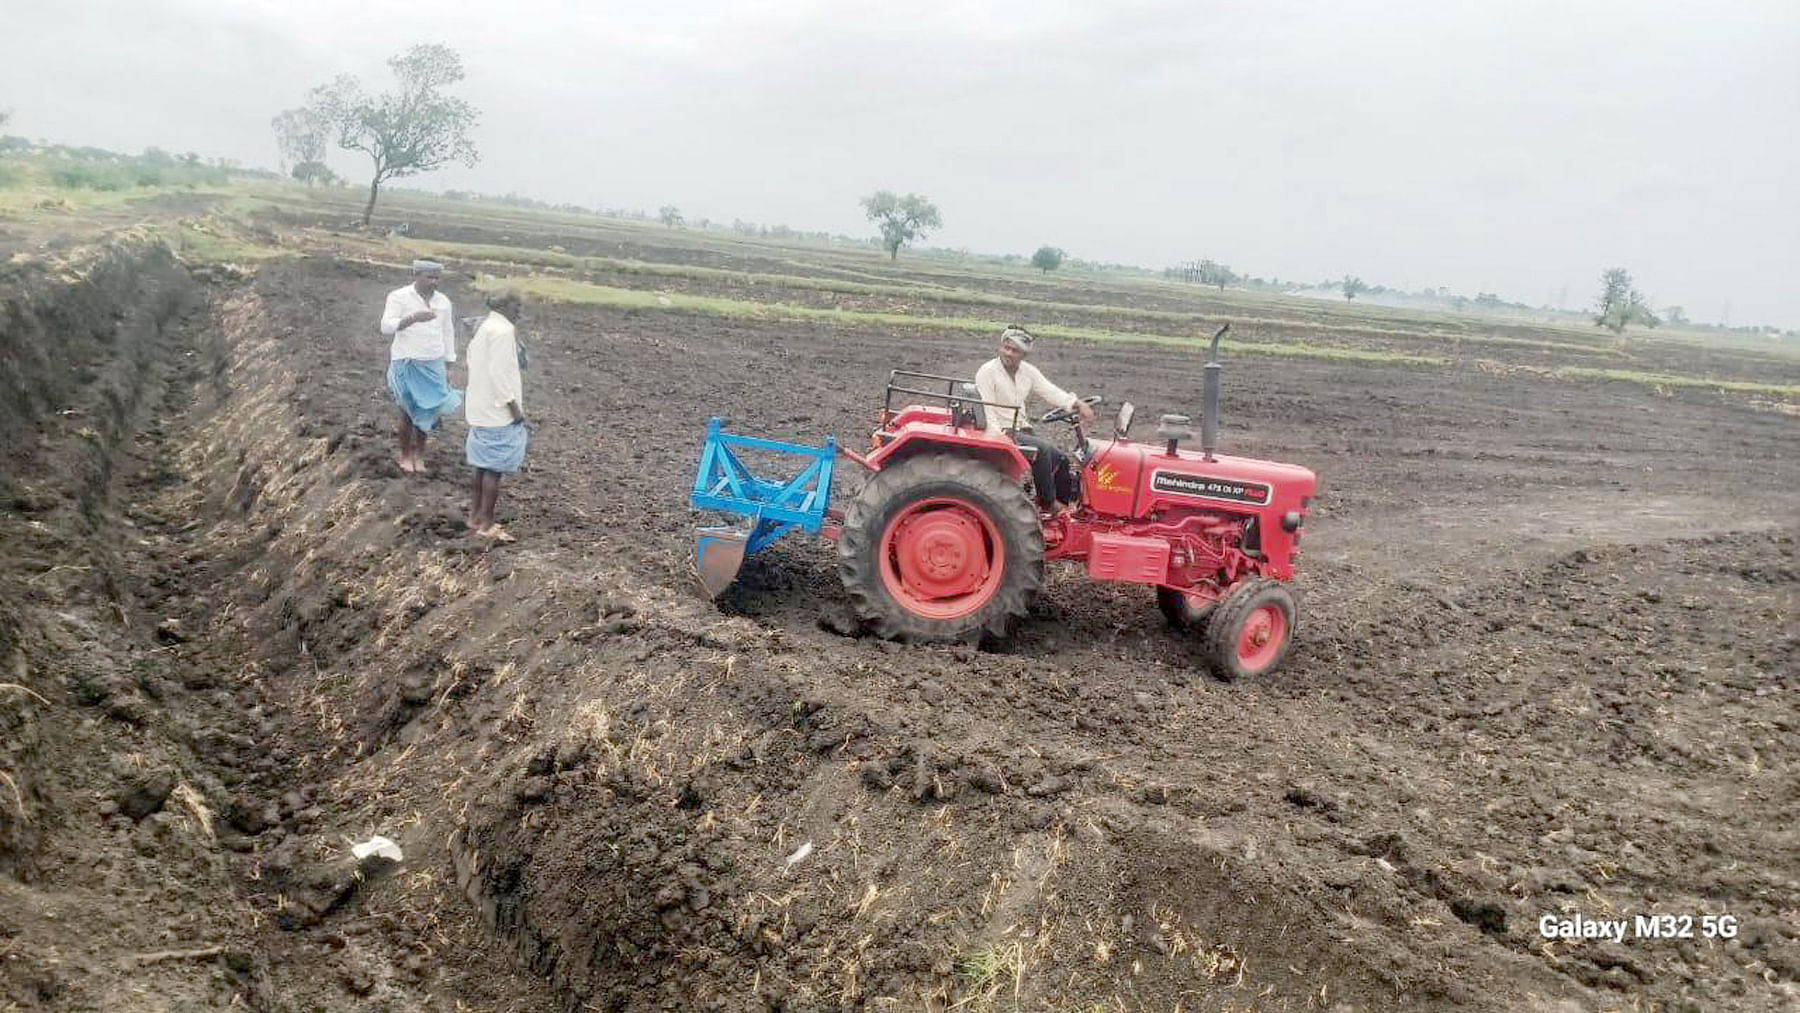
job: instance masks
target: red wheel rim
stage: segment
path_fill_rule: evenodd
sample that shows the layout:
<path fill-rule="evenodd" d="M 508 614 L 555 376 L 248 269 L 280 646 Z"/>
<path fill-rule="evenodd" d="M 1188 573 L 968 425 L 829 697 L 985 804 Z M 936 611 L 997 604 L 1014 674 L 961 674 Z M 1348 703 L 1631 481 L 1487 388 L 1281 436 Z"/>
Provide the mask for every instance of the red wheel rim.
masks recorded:
<path fill-rule="evenodd" d="M 1278 605 L 1272 603 L 1259 606 L 1246 617 L 1237 639 L 1237 652 L 1240 665 L 1249 672 L 1257 672 L 1271 664 L 1280 650 L 1286 634 L 1287 621 L 1285 613 Z"/>
<path fill-rule="evenodd" d="M 879 543 L 881 574 L 886 590 L 902 607 L 921 617 L 940 620 L 963 618 L 980 610 L 997 592 L 1004 574 L 1004 546 L 998 530 L 984 512 L 964 500 L 942 497 L 919 500 L 906 506 L 887 524 Z"/>

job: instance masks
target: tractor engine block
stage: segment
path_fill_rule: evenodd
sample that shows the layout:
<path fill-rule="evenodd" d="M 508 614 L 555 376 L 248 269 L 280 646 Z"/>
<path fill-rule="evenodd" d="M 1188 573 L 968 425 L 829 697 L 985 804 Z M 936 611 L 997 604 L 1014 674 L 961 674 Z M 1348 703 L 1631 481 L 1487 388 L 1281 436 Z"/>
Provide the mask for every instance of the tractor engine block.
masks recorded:
<path fill-rule="evenodd" d="M 1249 522 L 1244 518 L 1220 514 L 1187 514 L 1176 520 L 1108 521 L 1087 517 L 1059 517 L 1045 524 L 1046 560 L 1084 557 L 1091 551 L 1094 535 L 1111 534 L 1164 541 L 1169 547 L 1167 582 L 1170 586 L 1218 592 L 1236 582 L 1245 573 L 1257 570 L 1255 559 L 1244 550 L 1243 541 Z"/>
<path fill-rule="evenodd" d="M 1253 560 L 1243 551 L 1243 540 L 1247 524 L 1244 519 L 1217 515 L 1191 515 L 1174 524 L 1151 524 L 1144 533 L 1161 537 L 1170 542 L 1169 585 L 1183 587 L 1211 584 L 1219 588 L 1230 587 L 1245 571 L 1254 569 Z"/>

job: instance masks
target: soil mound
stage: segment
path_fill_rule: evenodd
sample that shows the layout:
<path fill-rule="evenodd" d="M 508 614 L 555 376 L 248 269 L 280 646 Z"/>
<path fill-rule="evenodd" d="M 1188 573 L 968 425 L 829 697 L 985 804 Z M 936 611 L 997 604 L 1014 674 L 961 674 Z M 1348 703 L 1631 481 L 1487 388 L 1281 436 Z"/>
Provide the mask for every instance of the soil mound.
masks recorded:
<path fill-rule="evenodd" d="M 1643 409 L 1551 389 L 1524 415 L 1509 378 L 1420 376 L 1403 369 L 1289 363 L 1248 365 L 1237 410 L 1245 452 L 1336 460 L 1309 549 L 1301 639 L 1288 667 L 1260 684 L 1220 684 L 1199 674 L 1194 646 L 1165 630 L 1149 595 L 1053 571 L 1031 623 L 997 651 L 842 637 L 819 619 L 842 605 L 823 548 L 795 541 L 757 559 L 721 607 L 688 592 L 686 490 L 706 413 L 741 405 L 738 428 L 757 433 L 858 432 L 884 371 L 965 355 L 957 339 L 573 308 L 535 308 L 532 469 L 506 487 L 501 515 L 522 541 L 500 549 L 463 533 L 458 427 L 432 443 L 426 479 L 395 468 L 373 313 L 393 279 L 373 265 L 300 259 L 198 287 L 155 250 L 140 250 L 142 285 L 167 278 L 167 306 L 126 283 L 93 314 L 146 312 L 141 339 L 88 342 L 88 381 L 13 410 L 5 424 L 44 441 L 19 457 L 4 532 L 15 580 L 0 771 L 0 913 L 7 999 L 27 1008 L 106 1008 L 140 988 L 167 1008 L 310 1002 L 326 1008 L 825 1009 L 1589 1009 L 1630 1005 L 1787 1008 L 1800 970 L 1794 847 L 1796 542 L 1775 497 L 1746 492 L 1743 517 L 1684 510 L 1673 496 L 1698 474 L 1765 480 L 1789 434 L 1784 421 L 1691 398 Z M 1545 940 L 1542 914 L 1733 914 L 1737 937 L 1663 943 Z M 1610 419 L 1618 445 L 1660 439 L 1672 415 L 1684 445 L 1718 449 L 1656 472 L 1592 461 L 1569 481 L 1563 428 Z M 1108 379 L 1175 406 L 1198 369 L 1165 367 L 1151 350 L 1108 350 Z M 1473 433 L 1495 449 L 1422 466 L 1420 442 Z M 61 413 L 71 396 L 117 422 L 111 444 Z M 379 833 L 405 853 L 398 865 L 354 859 L 349 846 Z M 1413 566 L 1386 552 L 1403 501 Z M 1607 524 L 1627 500 L 1646 511 L 1629 532 Z M 1488 538 L 1525 529 L 1542 537 L 1496 550 Z M 47 351 L 5 354 L 60 372 Z M 1402 439 L 1392 405 L 1413 405 Z"/>

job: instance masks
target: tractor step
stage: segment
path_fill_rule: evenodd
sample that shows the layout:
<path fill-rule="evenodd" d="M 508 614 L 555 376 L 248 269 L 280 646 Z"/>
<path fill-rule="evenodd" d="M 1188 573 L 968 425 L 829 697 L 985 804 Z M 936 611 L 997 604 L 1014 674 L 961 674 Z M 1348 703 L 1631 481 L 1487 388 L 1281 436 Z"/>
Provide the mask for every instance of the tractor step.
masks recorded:
<path fill-rule="evenodd" d="M 819 534 L 826 524 L 836 449 L 835 438 L 827 438 L 822 448 L 727 433 L 720 418 L 710 419 L 690 503 L 695 510 L 714 511 L 746 522 L 740 526 L 708 526 L 697 529 L 694 562 L 700 589 L 708 598 L 715 598 L 733 583 L 743 561 L 793 530 Z M 765 451 L 796 460 L 798 471 L 781 482 L 757 477 L 745 464 L 737 451 Z"/>

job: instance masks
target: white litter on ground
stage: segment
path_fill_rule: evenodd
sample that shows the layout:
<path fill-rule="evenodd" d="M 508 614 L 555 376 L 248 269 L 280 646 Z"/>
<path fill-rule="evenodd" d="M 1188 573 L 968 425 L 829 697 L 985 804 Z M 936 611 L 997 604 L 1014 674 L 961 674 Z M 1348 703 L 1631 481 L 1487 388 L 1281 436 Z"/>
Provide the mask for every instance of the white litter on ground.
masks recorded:
<path fill-rule="evenodd" d="M 376 835 L 366 841 L 353 845 L 351 850 L 354 857 L 360 861 L 373 854 L 397 863 L 403 861 L 403 853 L 397 844 L 384 836 Z"/>

